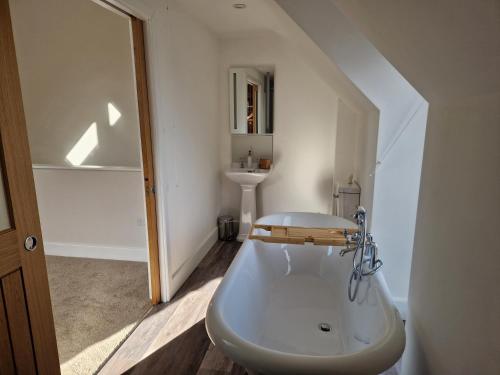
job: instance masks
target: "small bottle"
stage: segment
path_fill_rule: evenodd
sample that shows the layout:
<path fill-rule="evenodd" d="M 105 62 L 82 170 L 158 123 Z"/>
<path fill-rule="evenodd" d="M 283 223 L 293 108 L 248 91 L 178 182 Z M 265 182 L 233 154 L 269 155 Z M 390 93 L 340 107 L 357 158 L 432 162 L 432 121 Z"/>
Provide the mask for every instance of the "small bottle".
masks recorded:
<path fill-rule="evenodd" d="M 252 168 L 252 151 L 250 150 L 248 151 L 247 164 L 247 168 Z"/>

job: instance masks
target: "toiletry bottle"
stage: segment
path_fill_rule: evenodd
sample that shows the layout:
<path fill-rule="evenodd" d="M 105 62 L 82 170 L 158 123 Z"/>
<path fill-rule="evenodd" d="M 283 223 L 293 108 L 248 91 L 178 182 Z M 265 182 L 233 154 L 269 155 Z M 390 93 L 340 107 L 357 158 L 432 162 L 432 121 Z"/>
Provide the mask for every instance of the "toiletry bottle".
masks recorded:
<path fill-rule="evenodd" d="M 247 166 L 248 168 L 252 168 L 252 150 L 249 150 L 248 153 L 247 162 Z"/>

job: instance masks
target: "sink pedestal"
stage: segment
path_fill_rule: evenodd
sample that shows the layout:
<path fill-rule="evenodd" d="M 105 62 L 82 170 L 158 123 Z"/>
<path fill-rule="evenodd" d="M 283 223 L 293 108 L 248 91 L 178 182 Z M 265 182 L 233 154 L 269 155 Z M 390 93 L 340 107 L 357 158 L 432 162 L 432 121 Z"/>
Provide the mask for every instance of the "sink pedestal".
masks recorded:
<path fill-rule="evenodd" d="M 270 170 L 239 168 L 233 168 L 226 171 L 225 174 L 230 180 L 240 185 L 242 191 L 241 206 L 239 233 L 237 237 L 238 241 L 243 242 L 248 236 L 251 226 L 256 219 L 256 186 L 263 181 L 269 176 Z"/>
<path fill-rule="evenodd" d="M 240 185 L 242 190 L 241 207 L 240 214 L 239 233 L 237 237 L 237 241 L 243 242 L 248 236 L 251 226 L 256 219 L 256 185 Z"/>

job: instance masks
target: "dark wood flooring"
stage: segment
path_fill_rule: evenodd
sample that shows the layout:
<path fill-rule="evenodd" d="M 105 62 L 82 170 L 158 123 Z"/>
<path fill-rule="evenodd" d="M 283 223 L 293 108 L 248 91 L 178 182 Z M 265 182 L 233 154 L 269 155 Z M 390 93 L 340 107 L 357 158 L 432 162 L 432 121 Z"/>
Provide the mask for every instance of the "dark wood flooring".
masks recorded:
<path fill-rule="evenodd" d="M 150 375 L 162 374 L 183 375 L 246 375 L 245 369 L 234 363 L 215 348 L 211 343 L 206 332 L 204 319 L 207 306 L 212 296 L 237 252 L 241 244 L 237 242 L 218 242 L 214 246 L 175 296 L 170 303 L 155 306 L 150 313 L 101 369 L 100 375 L 132 374 L 137 375 L 145 374 Z M 387 371 L 382 375 L 397 375 L 399 364 Z"/>
<path fill-rule="evenodd" d="M 108 361 L 100 371 L 99 375 L 134 374 L 167 374 L 184 375 L 207 374 L 244 374 L 243 369 L 215 351 L 206 332 L 204 320 L 207 307 L 210 300 L 242 243 L 236 242 L 220 242 L 216 243 L 175 296 L 170 303 L 155 306 L 150 313 Z M 212 361 L 222 369 L 213 369 Z"/>

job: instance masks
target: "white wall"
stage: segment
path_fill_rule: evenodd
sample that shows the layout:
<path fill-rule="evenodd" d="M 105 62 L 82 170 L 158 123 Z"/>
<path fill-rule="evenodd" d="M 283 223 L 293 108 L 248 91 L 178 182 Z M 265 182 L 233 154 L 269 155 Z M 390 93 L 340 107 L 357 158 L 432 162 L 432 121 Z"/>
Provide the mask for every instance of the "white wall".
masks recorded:
<path fill-rule="evenodd" d="M 359 168 L 358 180 L 361 187 L 362 187 L 361 200 L 361 205 L 368 210 L 368 218 L 371 223 L 373 208 L 376 158 L 378 138 L 379 116 L 378 111 L 369 111 L 362 115 L 363 116 L 360 123 L 360 130 L 358 134 L 359 140 L 359 160 L 358 164 Z"/>
<path fill-rule="evenodd" d="M 168 9 L 163 3 L 148 21 L 148 43 L 149 75 L 155 145 L 155 161 L 160 235 L 162 282 L 162 296 L 163 300 L 171 298 L 217 239 L 216 221 L 220 208 L 219 141 L 218 92 L 219 75 L 218 42 L 214 35 L 202 25 L 177 7 L 176 2 L 170 2 Z"/>
<path fill-rule="evenodd" d="M 406 319 L 407 305 L 407 297 L 409 288 L 411 263 L 420 183 L 422 160 L 427 119 L 428 104 L 424 102 L 409 118 L 406 125 L 381 163 L 376 170 L 375 191 L 372 219 L 372 229 L 376 236 L 376 240 L 381 250 L 381 256 L 384 262 L 384 274 L 396 304 Z"/>
<path fill-rule="evenodd" d="M 340 68 L 347 76 L 373 103 L 379 109 L 379 122 L 376 151 L 377 159 L 377 167 L 366 172 L 374 177 L 373 207 L 371 213 L 371 229 L 380 248 L 385 263 L 383 271 L 393 297 L 397 300 L 400 311 L 405 316 L 408 290 L 410 268 L 413 245 L 414 227 L 423 148 L 414 147 L 423 145 L 426 115 L 414 116 L 417 109 L 426 110 L 425 100 L 421 96 L 370 42 L 342 13 L 331 0 L 317 0 L 312 3 L 299 0 L 277 0 L 278 4 L 292 17 L 331 59 L 337 63 Z M 401 212 L 396 218 L 387 214 L 388 210 Z M 401 136 L 413 130 L 412 139 Z M 405 183 L 400 181 L 402 174 L 404 170 Z M 422 123 L 409 126 L 418 120 Z M 404 216 L 408 220 L 396 220 Z M 360 180 L 367 178 L 365 174 Z"/>
<path fill-rule="evenodd" d="M 335 160 L 334 183 L 346 184 L 351 174 L 357 179 L 359 172 L 359 167 L 361 148 L 359 133 L 363 130 L 360 121 L 360 116 L 344 104 L 342 100 L 338 100 L 337 126 L 335 156 Z"/>
<path fill-rule="evenodd" d="M 33 169 L 39 211 L 46 254 L 53 255 L 144 261 L 148 260 L 147 241 L 145 227 L 145 206 L 143 190 L 143 176 L 141 170 L 94 170 L 38 168 Z"/>
<path fill-rule="evenodd" d="M 378 111 L 368 111 L 360 113 L 355 112 L 341 100 L 339 100 L 338 107 L 338 117 L 335 162 L 334 183 L 346 184 L 351 174 L 361 187 L 361 191 L 360 204 L 367 209 L 368 213 L 369 222 L 371 222 L 372 216 L 373 198 L 375 178 L 376 159 L 379 119 L 379 115 Z"/>
<path fill-rule="evenodd" d="M 500 280 L 500 255 L 496 237 L 500 223 L 498 213 L 500 209 L 500 125 L 500 89 L 499 93 L 443 104 L 431 104 L 424 160 L 410 292 L 410 320 L 408 324 L 408 345 L 403 362 L 404 374 L 498 374 L 500 370 L 498 355 L 500 351 L 499 331 L 500 301 L 498 297 L 498 287 Z"/>
<path fill-rule="evenodd" d="M 90 1 L 74 0 L 25 0 L 10 2 L 19 71 L 31 153 L 33 163 L 60 166 L 72 165 L 65 157 L 92 124 L 96 123 L 98 144 L 84 160 L 81 165 L 141 167 L 138 113 L 132 55 L 129 19 Z M 112 104 L 122 115 L 111 127 L 108 116 L 108 103 Z"/>
<path fill-rule="evenodd" d="M 346 0 L 342 2 L 344 8 L 381 52 L 396 65 L 430 103 L 424 153 L 409 295 L 409 319 L 406 324 L 407 346 L 403 360 L 402 374 L 457 375 L 480 374 L 495 375 L 500 373 L 498 333 L 500 329 L 500 300 L 498 292 L 500 281 L 500 251 L 496 235 L 500 226 L 500 114 L 500 75 L 498 71 L 500 51 L 500 3 L 495 0 L 487 0 L 479 2 L 446 0 L 437 2 L 363 1 Z"/>
<path fill-rule="evenodd" d="M 335 151 L 338 94 L 300 58 L 300 53 L 291 46 L 287 40 L 274 33 L 256 37 L 226 40 L 221 43 L 221 111 L 222 117 L 220 135 L 223 139 L 221 156 L 223 168 L 228 167 L 231 160 L 230 149 L 230 134 L 228 100 L 228 67 L 242 65 L 273 65 L 275 69 L 275 103 L 273 145 L 274 151 L 274 168 L 270 176 L 257 188 L 258 206 L 258 216 L 281 211 L 305 211 L 330 213 Z M 224 177 L 222 195 L 224 210 L 238 217 L 240 202 L 240 187 Z"/>

